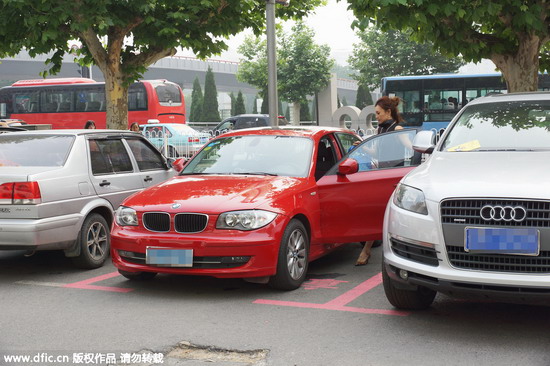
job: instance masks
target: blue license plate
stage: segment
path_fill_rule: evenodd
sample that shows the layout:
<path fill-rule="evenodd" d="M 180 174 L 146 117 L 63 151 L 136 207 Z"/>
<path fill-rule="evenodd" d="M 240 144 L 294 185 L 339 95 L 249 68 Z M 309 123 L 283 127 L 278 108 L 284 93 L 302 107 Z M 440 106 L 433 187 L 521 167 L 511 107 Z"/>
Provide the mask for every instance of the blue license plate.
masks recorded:
<path fill-rule="evenodd" d="M 526 255 L 531 255 L 535 256 L 539 254 L 540 246 L 540 234 L 538 229 L 528 228 L 465 228 L 465 252 L 492 253 Z"/>
<path fill-rule="evenodd" d="M 193 263 L 193 250 L 172 249 L 153 247 L 146 247 L 146 264 L 165 267 L 192 267 Z"/>

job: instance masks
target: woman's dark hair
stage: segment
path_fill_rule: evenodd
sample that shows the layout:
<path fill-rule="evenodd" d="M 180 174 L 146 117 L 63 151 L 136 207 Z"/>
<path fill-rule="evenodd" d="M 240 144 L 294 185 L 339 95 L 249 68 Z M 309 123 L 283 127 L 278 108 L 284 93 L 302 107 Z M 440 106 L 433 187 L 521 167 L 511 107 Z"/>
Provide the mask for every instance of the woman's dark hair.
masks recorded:
<path fill-rule="evenodd" d="M 139 124 L 136 122 L 132 122 L 134 123 L 131 123 L 129 130 L 132 131 L 132 130 L 134 126 L 134 125 L 138 127 L 138 132 L 140 128 L 139 129 Z"/>
<path fill-rule="evenodd" d="M 404 121 L 402 117 L 399 113 L 397 108 L 401 100 L 399 97 L 393 97 L 383 96 L 377 100 L 375 104 L 375 106 L 379 106 L 384 110 L 390 110 L 391 114 L 393 120 L 399 124 L 400 123 Z"/>
<path fill-rule="evenodd" d="M 93 127 L 97 127 L 95 126 L 95 122 L 92 120 L 88 120 L 85 124 L 84 129 L 89 129 Z"/>

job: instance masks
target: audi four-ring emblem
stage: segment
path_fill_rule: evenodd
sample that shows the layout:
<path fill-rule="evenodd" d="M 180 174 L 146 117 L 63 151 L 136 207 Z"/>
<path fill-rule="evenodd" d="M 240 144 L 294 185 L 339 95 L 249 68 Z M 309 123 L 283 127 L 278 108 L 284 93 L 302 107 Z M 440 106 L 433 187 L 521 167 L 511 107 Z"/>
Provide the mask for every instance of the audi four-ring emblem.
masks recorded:
<path fill-rule="evenodd" d="M 524 207 L 520 206 L 499 206 L 486 205 L 481 208 L 480 213 L 481 218 L 486 221 L 501 221 L 510 222 L 512 221 L 517 222 L 521 222 L 526 219 L 527 215 L 527 211 Z"/>

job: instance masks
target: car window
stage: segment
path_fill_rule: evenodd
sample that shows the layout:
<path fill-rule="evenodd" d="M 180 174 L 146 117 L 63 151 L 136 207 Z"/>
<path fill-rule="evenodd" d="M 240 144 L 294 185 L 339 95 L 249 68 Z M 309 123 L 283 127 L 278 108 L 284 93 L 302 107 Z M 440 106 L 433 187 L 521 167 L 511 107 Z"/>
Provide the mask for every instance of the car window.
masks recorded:
<path fill-rule="evenodd" d="M 2 134 L 0 141 L 0 166 L 63 166 L 68 156 L 75 138 L 74 136 L 66 136 L 38 135 L 34 136 L 11 134 Z"/>
<path fill-rule="evenodd" d="M 350 152 L 348 157 L 357 161 L 359 166 L 359 171 L 375 170 L 379 169 L 396 168 L 408 166 L 415 166 L 420 164 L 420 154 L 414 152 L 412 148 L 412 142 L 416 134 L 416 130 L 402 130 L 375 136 L 368 139 Z"/>
<path fill-rule="evenodd" d="M 262 117 L 239 117 L 236 122 L 235 125 L 235 129 L 240 129 L 258 127 L 265 126 L 269 125 L 266 119 Z"/>
<path fill-rule="evenodd" d="M 332 142 L 330 138 L 327 136 L 321 139 L 318 144 L 318 148 L 316 164 L 315 176 L 316 180 L 320 179 L 323 176 L 335 165 L 336 161 L 336 154 L 335 147 Z"/>
<path fill-rule="evenodd" d="M 361 140 L 360 138 L 352 134 L 346 133 L 335 133 L 335 135 L 338 141 L 341 146 L 344 153 L 346 153 L 351 150 L 352 147 L 355 142 L 360 142 Z"/>
<path fill-rule="evenodd" d="M 121 139 L 89 139 L 90 158 L 92 169 L 92 173 L 96 175 L 127 172 L 132 172 L 133 169 L 131 161 L 127 151 L 123 144 Z"/>
<path fill-rule="evenodd" d="M 166 169 L 166 165 L 162 156 L 157 150 L 150 146 L 144 141 L 140 139 L 127 139 L 127 142 L 137 162 L 138 166 L 141 171 L 151 170 Z"/>

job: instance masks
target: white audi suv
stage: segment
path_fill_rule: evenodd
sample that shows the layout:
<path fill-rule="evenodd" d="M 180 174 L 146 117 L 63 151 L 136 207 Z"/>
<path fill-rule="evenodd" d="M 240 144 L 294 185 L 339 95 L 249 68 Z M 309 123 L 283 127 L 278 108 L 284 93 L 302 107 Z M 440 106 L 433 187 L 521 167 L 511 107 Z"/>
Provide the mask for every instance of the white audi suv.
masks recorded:
<path fill-rule="evenodd" d="M 486 96 L 471 102 L 455 117 L 437 144 L 433 143 L 434 134 L 429 131 L 420 131 L 413 143 L 415 151 L 430 154 L 425 162 L 406 176 L 397 187 L 387 206 L 384 223 L 383 268 L 384 289 L 390 303 L 400 309 L 421 309 L 431 305 L 437 292 L 457 297 L 471 297 L 517 303 L 547 303 L 550 298 L 550 126 L 550 93 L 519 93 Z"/>

